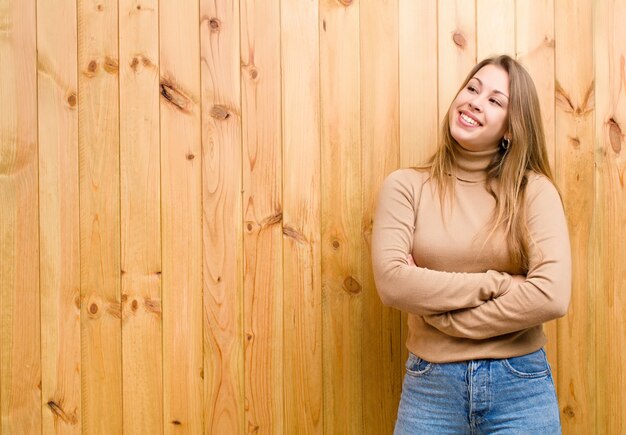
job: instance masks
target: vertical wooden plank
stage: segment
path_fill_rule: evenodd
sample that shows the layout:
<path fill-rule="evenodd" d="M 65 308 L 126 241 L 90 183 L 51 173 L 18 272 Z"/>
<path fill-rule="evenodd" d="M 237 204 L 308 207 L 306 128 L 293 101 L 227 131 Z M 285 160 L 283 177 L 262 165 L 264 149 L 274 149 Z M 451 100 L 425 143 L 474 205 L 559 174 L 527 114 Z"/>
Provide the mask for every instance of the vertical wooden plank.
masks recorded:
<path fill-rule="evenodd" d="M 81 396 L 80 303 L 80 249 L 79 218 L 77 56 L 76 0 L 65 0 L 54 3 L 37 1 L 38 93 L 39 171 L 40 241 L 41 245 L 40 274 L 42 341 L 41 345 L 42 367 L 42 434 L 81 434 Z M 58 26 L 61 21 L 67 25 Z"/>
<path fill-rule="evenodd" d="M 440 122 L 447 112 L 464 78 L 476 63 L 476 10 L 474 1 L 458 0 L 439 0 L 438 7 L 438 44 L 439 62 L 442 66 L 439 70 L 438 90 L 439 118 Z"/>
<path fill-rule="evenodd" d="M 283 2 L 281 8 L 281 27 L 283 106 L 283 148 L 284 162 L 283 202 L 284 298 L 284 400 L 285 412 L 284 433 L 323 434 L 323 426 L 322 294 L 321 285 L 321 246 L 320 203 L 321 199 L 320 134 L 319 23 L 319 0 L 307 1 Z"/>
<path fill-rule="evenodd" d="M 280 2 L 259 3 L 252 0 L 244 0 L 241 4 L 242 120 L 244 166 L 243 170 L 244 244 L 244 297 L 245 373 L 246 428 L 261 433 L 282 433 L 283 416 L 283 335 L 282 217 L 281 90 L 280 45 Z"/>
<path fill-rule="evenodd" d="M 363 308 L 362 335 L 363 405 L 364 433 L 376 434 L 393 433 L 401 389 L 403 371 L 400 314 L 397 310 L 383 306 L 376 291 L 372 272 L 370 248 L 373 214 L 379 187 L 388 174 L 398 168 L 400 155 L 399 138 L 399 69 L 398 0 L 384 1 L 379 0 L 363 2 L 360 7 L 360 25 L 368 31 L 360 34 L 361 117 L 363 218 L 362 222 L 364 247 L 363 251 Z"/>
<path fill-rule="evenodd" d="M 36 2 L 19 2 L 0 0 L 0 100 L 2 104 L 0 111 L 0 398 L 0 431 L 6 434 L 21 433 L 36 433 L 41 431 L 41 385 L 39 283 L 38 178 L 37 107 Z"/>
<path fill-rule="evenodd" d="M 554 0 L 529 0 L 516 2 L 516 57 L 524 66 L 533 78 L 539 97 L 550 163 L 553 170 L 555 161 L 555 122 L 554 73 L 555 67 Z"/>
<path fill-rule="evenodd" d="M 400 146 L 400 166 L 407 167 L 424 164 L 437 148 L 438 134 L 437 76 L 438 72 L 437 51 L 437 14 L 437 0 L 416 1 L 412 0 L 399 0 L 399 66 Z"/>
<path fill-rule="evenodd" d="M 237 434 L 245 432 L 244 419 L 243 349 L 242 314 L 243 300 L 241 179 L 242 175 L 241 138 L 240 33 L 239 3 L 226 0 L 201 0 L 201 9 L 202 146 L 203 204 L 203 243 L 204 261 L 203 265 L 205 374 L 204 379 L 205 402 L 204 417 L 206 434 Z"/>
<path fill-rule="evenodd" d="M 495 55 L 504 54 L 508 54 L 513 57 L 515 56 L 516 30 L 516 16 L 515 18 L 516 9 L 515 0 L 476 0 L 476 24 L 477 46 L 477 61 Z"/>
<path fill-rule="evenodd" d="M 161 178 L 162 257 L 163 359 L 164 433 L 196 434 L 203 432 L 203 387 L 202 256 L 202 199 L 201 138 L 199 1 L 180 2 L 173 0 L 161 0 L 159 4 L 160 54 Z"/>
<path fill-rule="evenodd" d="M 593 65 L 592 0 L 567 1 L 557 0 L 555 4 L 556 72 L 556 178 L 561 191 L 569 223 L 572 249 L 573 285 L 569 316 L 558 322 L 558 357 L 559 367 L 558 382 L 560 395 L 561 417 L 564 433 L 594 433 L 594 423 L 596 411 L 595 400 L 596 394 L 594 377 L 596 361 L 594 341 L 596 336 L 594 323 L 597 295 L 593 290 L 593 250 L 592 221 L 594 197 L 594 126 L 594 72 Z"/>
<path fill-rule="evenodd" d="M 365 248 L 362 237 L 362 222 L 360 107 L 359 12 L 360 1 L 323 0 L 320 4 L 321 31 L 320 48 L 321 111 L 322 237 L 323 362 L 324 374 L 324 433 L 358 434 L 364 432 L 362 401 L 362 346 L 363 274 L 361 258 Z"/>
<path fill-rule="evenodd" d="M 596 272 L 594 297 L 596 301 L 596 342 L 595 350 L 597 361 L 594 380 L 597 384 L 597 394 L 588 398 L 597 397 L 595 434 L 626 434 L 626 417 L 624 409 L 626 402 L 626 363 L 622 354 L 626 348 L 626 265 L 623 259 L 623 253 L 626 249 L 626 191 L 624 187 L 624 174 L 626 167 L 626 156 L 624 134 L 626 123 L 626 97 L 624 93 L 625 78 L 626 34 L 623 24 L 626 19 L 626 1 L 595 2 L 594 46 L 596 83 L 596 106 L 595 135 L 596 189 L 595 194 L 596 210 L 595 231 L 596 237 L 594 263 Z M 593 336 L 588 336 L 589 350 L 593 352 Z M 594 426 L 589 422 L 589 434 Z"/>
<path fill-rule="evenodd" d="M 121 256 L 123 392 L 123 426 L 125 434 L 163 433 L 161 301 L 161 239 L 160 204 L 159 100 L 158 0 L 119 0 L 120 106 Z"/>
<path fill-rule="evenodd" d="M 439 124 L 438 111 L 438 44 L 434 43 L 438 36 L 438 9 L 437 0 L 426 0 L 418 2 L 411 0 L 399 0 L 399 111 L 400 167 L 409 167 L 424 164 L 437 148 Z M 406 361 L 408 354 L 405 344 L 408 335 L 407 314 L 401 313 L 401 361 Z"/>
<path fill-rule="evenodd" d="M 83 431 L 87 433 L 120 433 L 122 429 L 121 316 L 120 291 L 119 140 L 118 75 L 118 16 L 117 3 L 78 0 L 79 123 L 81 287 L 81 328 Z"/>
<path fill-rule="evenodd" d="M 554 62 L 554 0 L 516 1 L 516 59 L 521 62 L 533 78 L 539 98 L 550 164 L 554 175 L 555 165 L 555 135 Z M 557 334 L 557 320 L 544 324 L 544 331 L 548 339 L 546 347 L 554 377 L 558 379 Z"/>

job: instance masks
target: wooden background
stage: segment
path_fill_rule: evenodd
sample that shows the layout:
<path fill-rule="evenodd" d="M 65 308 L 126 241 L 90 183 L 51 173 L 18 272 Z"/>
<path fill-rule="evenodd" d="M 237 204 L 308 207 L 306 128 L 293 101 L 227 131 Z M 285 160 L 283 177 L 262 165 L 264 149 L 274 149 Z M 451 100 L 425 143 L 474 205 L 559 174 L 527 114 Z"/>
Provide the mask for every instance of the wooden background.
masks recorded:
<path fill-rule="evenodd" d="M 558 0 L 37 0 L 0 0 L 0 434 L 200 434 L 383 434 L 392 432 L 403 377 L 405 325 L 400 312 L 382 307 L 374 287 L 369 258 L 372 208 L 380 182 L 394 168 L 418 164 L 435 149 L 438 123 L 471 65 L 489 54 L 505 52 L 516 56 L 530 71 L 540 92 L 551 158 L 570 222 L 574 263 L 573 298 L 568 316 L 547 326 L 548 350 L 558 384 L 562 423 L 565 434 L 626 434 L 626 210 L 624 130 L 626 123 L 626 1 Z"/>

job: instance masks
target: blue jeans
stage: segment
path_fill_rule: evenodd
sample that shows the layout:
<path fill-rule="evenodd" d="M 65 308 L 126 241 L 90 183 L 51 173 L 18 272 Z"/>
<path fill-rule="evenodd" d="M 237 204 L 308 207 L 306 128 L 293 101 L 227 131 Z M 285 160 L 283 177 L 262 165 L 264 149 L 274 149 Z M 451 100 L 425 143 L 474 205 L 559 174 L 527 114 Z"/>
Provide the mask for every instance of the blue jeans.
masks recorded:
<path fill-rule="evenodd" d="M 394 434 L 399 435 L 412 434 L 539 434 L 543 435 L 561 434 L 561 429 L 558 404 L 550 367 L 543 348 L 526 355 L 504 359 L 486 359 L 447 363 L 430 363 L 410 353 L 406 365 L 406 371 Z"/>

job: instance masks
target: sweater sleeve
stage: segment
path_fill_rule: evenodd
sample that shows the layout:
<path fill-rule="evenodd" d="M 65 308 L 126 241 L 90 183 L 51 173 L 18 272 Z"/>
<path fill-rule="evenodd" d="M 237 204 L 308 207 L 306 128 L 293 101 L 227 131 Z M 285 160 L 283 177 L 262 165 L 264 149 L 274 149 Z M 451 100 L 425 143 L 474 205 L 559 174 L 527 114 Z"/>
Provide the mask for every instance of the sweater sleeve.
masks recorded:
<path fill-rule="evenodd" d="M 473 339 L 484 339 L 525 329 L 565 315 L 569 305 L 571 289 L 571 255 L 567 224 L 560 198 L 555 187 L 545 176 L 535 176 L 530 181 L 526 191 L 527 222 L 530 239 L 529 246 L 529 269 L 525 279 L 514 282 L 510 291 L 477 307 L 435 315 L 424 316 L 425 321 L 448 335 Z"/>
<path fill-rule="evenodd" d="M 512 282 L 511 275 L 491 270 L 481 273 L 460 273 L 437 271 L 408 264 L 407 257 L 411 251 L 417 211 L 425 175 L 412 169 L 400 169 L 389 175 L 381 188 L 374 218 L 372 240 L 372 259 L 374 276 L 379 296 L 384 304 L 412 314 L 424 315 L 441 313 L 465 308 L 476 307 L 508 290 Z"/>

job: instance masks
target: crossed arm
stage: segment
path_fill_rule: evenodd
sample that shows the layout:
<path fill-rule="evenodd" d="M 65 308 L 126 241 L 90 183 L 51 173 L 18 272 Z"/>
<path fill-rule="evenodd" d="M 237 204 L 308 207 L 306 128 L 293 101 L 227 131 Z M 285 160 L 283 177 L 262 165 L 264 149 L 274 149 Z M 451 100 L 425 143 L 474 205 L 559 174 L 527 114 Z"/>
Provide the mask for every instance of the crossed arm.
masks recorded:
<path fill-rule="evenodd" d="M 528 185 L 526 196 L 527 222 L 530 239 L 529 248 L 529 269 L 526 277 L 509 291 L 476 307 L 450 311 L 450 312 L 424 316 L 425 321 L 448 335 L 474 339 L 483 339 L 525 329 L 565 315 L 569 306 L 571 287 L 571 252 L 566 220 L 558 193 L 550 181 L 543 177 L 536 177 Z"/>
<path fill-rule="evenodd" d="M 415 217 L 423 183 L 415 179 L 425 175 L 409 169 L 395 171 L 387 178 L 382 186 L 374 220 L 372 239 L 372 259 L 375 280 L 379 295 L 384 304 L 407 312 L 424 316 L 446 313 L 455 310 L 474 308 L 510 290 L 517 282 L 508 274 L 492 270 L 482 273 L 459 273 L 438 271 L 412 265 L 407 261 L 407 254 L 411 251 L 414 228 Z"/>
<path fill-rule="evenodd" d="M 372 254 L 375 278 L 379 294 L 384 304 L 414 314 L 423 316 L 425 321 L 448 335 L 476 339 L 482 339 L 524 329 L 564 315 L 569 304 L 571 281 L 571 262 L 566 220 L 558 193 L 550 181 L 544 177 L 534 177 L 529 183 L 526 194 L 527 222 L 531 242 L 529 249 L 529 271 L 525 278 L 492 270 L 482 273 L 459 273 L 435 271 L 410 264 L 406 255 L 411 251 L 415 217 L 423 183 L 408 182 L 406 178 L 419 176 L 409 170 L 399 170 L 390 175 L 382 186 L 375 217 L 372 241 Z"/>

